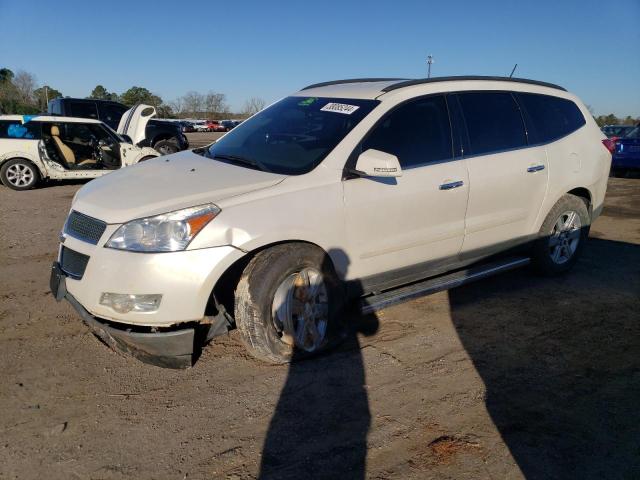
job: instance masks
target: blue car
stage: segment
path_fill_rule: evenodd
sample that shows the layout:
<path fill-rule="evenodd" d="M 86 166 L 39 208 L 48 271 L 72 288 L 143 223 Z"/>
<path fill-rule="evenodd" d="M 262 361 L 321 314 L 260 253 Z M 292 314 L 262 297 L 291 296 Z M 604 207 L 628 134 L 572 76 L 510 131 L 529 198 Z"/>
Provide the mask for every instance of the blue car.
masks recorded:
<path fill-rule="evenodd" d="M 632 170 L 640 171 L 640 124 L 624 137 L 616 140 L 615 150 L 612 156 L 612 170 L 614 174 L 624 174 Z"/>

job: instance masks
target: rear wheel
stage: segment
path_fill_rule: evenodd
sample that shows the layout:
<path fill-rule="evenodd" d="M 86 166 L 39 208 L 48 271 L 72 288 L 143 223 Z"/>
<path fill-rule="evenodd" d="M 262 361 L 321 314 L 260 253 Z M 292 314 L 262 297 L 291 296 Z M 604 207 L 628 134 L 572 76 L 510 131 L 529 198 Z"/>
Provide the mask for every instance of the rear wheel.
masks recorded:
<path fill-rule="evenodd" d="M 590 215 L 584 200 L 573 195 L 566 194 L 556 203 L 547 216 L 541 228 L 538 239 L 535 244 L 532 260 L 534 266 L 539 272 L 551 275 L 558 274 L 568 271 L 576 262 L 583 248 L 589 233 L 590 223 Z"/>
<path fill-rule="evenodd" d="M 30 161 L 23 159 L 14 159 L 6 162 L 0 170 L 0 178 L 3 184 L 14 190 L 26 190 L 34 188 L 41 180 L 40 174 L 36 166 Z"/>
<path fill-rule="evenodd" d="M 298 358 L 308 357 L 324 350 L 338 335 L 341 329 L 339 317 L 343 302 L 342 290 L 327 256 L 321 249 L 309 244 L 282 244 L 258 253 L 247 265 L 236 289 L 235 320 L 247 350 L 258 359 L 272 363 L 286 363 Z"/>

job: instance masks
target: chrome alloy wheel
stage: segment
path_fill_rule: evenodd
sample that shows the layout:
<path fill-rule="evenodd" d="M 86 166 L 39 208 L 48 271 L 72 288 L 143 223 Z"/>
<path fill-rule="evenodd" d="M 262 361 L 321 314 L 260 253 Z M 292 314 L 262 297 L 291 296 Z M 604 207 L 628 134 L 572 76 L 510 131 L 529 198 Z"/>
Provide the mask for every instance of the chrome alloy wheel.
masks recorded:
<path fill-rule="evenodd" d="M 277 288 L 272 305 L 272 317 L 277 330 L 282 333 L 282 341 L 307 352 L 313 352 L 322 346 L 326 338 L 329 318 L 328 295 L 327 289 L 321 272 L 313 268 L 304 268 L 304 269 L 287 277 Z"/>
<path fill-rule="evenodd" d="M 578 246 L 581 239 L 581 222 L 580 217 L 576 211 L 567 211 L 560 215 L 555 224 L 549 240 L 549 254 L 553 262 L 557 264 L 563 264 L 570 260 L 574 254 Z"/>
<path fill-rule="evenodd" d="M 34 171 L 28 166 L 20 163 L 16 163 L 8 167 L 6 173 L 6 178 L 13 186 L 18 187 L 25 187 L 29 185 L 33 182 L 35 175 Z"/>

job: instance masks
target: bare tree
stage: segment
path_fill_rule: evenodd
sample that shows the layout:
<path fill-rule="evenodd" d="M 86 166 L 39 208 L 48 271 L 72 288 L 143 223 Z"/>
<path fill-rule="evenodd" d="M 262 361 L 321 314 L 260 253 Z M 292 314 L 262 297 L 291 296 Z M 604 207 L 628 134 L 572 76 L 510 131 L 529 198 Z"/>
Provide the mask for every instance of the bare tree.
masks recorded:
<path fill-rule="evenodd" d="M 195 91 L 188 91 L 182 98 L 184 112 L 195 117 L 201 112 L 203 111 L 204 101 L 205 100 L 203 95 Z"/>
<path fill-rule="evenodd" d="M 174 113 L 174 114 L 179 115 L 178 116 L 184 112 L 184 102 L 182 97 L 178 97 L 168 103 L 169 106 Z"/>
<path fill-rule="evenodd" d="M 223 113 L 227 112 L 228 108 L 226 101 L 226 95 L 221 93 L 217 93 L 210 91 L 205 97 L 205 111 L 208 117 L 218 116 Z"/>
<path fill-rule="evenodd" d="M 36 87 L 36 81 L 35 76 L 23 70 L 17 72 L 13 78 L 13 83 L 18 93 L 20 100 L 24 103 L 34 103 L 34 91 Z"/>
<path fill-rule="evenodd" d="M 242 113 L 249 116 L 259 112 L 265 107 L 266 103 L 264 99 L 257 97 L 252 97 L 245 102 Z"/>

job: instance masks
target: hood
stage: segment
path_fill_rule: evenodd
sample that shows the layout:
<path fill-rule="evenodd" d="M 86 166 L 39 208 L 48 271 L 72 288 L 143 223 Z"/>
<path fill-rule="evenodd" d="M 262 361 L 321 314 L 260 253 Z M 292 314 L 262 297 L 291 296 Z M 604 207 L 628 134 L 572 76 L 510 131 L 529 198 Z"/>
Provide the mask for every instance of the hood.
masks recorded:
<path fill-rule="evenodd" d="M 172 155 L 160 157 L 118 170 L 91 181 L 79 190 L 72 206 L 74 210 L 110 223 L 122 223 L 138 218 L 160 214 L 207 203 L 215 203 L 230 197 L 275 185 L 283 180 L 285 176 L 250 169 L 224 163 L 197 155 L 190 151 L 184 151 Z"/>
<path fill-rule="evenodd" d="M 145 139 L 146 133 L 146 127 L 150 118 L 156 115 L 156 109 L 150 105 L 138 104 L 124 113 L 121 118 L 118 126 L 117 133 L 127 135 L 133 140 L 133 144 L 136 145 Z"/>

